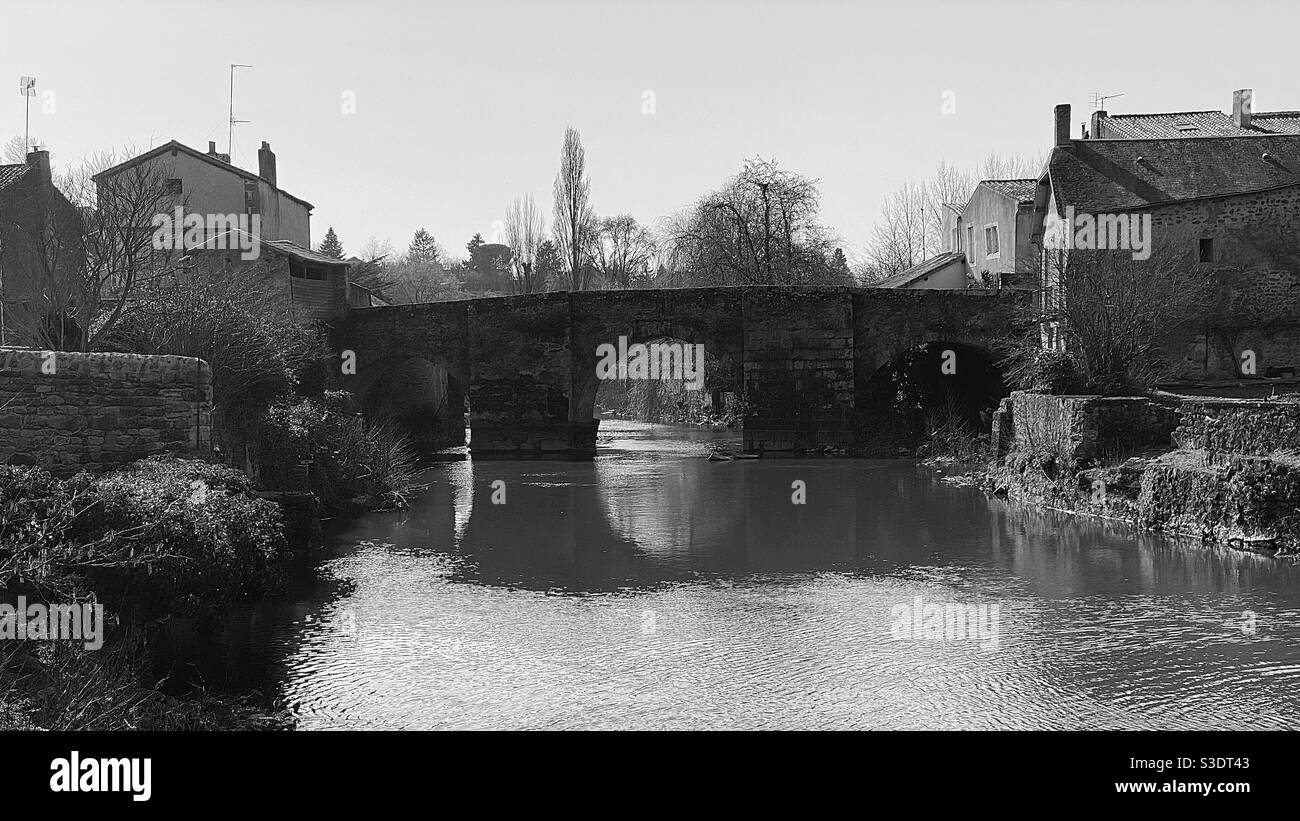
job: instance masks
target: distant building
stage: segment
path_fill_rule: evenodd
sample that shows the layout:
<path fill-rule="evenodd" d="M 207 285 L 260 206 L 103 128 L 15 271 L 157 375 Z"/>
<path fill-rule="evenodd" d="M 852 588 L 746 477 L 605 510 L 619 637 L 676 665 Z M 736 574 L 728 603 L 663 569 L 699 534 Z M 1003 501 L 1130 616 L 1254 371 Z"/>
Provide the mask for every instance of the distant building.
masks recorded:
<path fill-rule="evenodd" d="M 965 204 L 944 203 L 942 219 L 942 250 L 939 254 L 877 283 L 877 287 L 920 289 L 964 289 L 970 287 L 1015 287 L 1031 284 L 1038 262 L 1038 252 L 1030 241 L 1034 196 L 1038 180 L 1032 179 L 982 180 Z"/>
<path fill-rule="evenodd" d="M 61 307 L 66 307 L 70 279 L 76 276 L 85 258 L 84 249 L 77 246 L 81 234 L 76 227 L 81 214 L 53 183 L 49 151 L 33 150 L 23 164 L 0 165 L 0 315 L 0 323 L 5 343 L 32 343 L 30 332 L 36 322 L 48 321 L 52 303 L 49 297 L 51 288 L 61 288 L 66 297 Z"/>

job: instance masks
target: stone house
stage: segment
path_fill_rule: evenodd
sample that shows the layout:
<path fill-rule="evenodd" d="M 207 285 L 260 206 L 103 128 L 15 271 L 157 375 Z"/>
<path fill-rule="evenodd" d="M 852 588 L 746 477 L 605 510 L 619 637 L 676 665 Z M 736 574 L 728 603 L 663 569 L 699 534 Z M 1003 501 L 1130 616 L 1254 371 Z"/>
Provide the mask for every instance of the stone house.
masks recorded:
<path fill-rule="evenodd" d="M 1168 337 L 1164 352 L 1178 366 L 1177 379 L 1221 379 L 1242 375 L 1243 354 L 1249 351 L 1257 375 L 1277 374 L 1300 364 L 1300 134 L 1263 132 L 1222 136 L 1174 136 L 1071 139 L 1070 105 L 1056 106 L 1054 146 L 1034 194 L 1031 241 L 1041 249 L 1051 225 L 1084 218 L 1095 221 L 1097 242 L 1102 242 L 1102 224 L 1138 226 L 1137 220 L 1148 220 L 1146 243 L 1187 253 L 1188 264 L 1208 267 L 1222 287 L 1216 311 L 1203 325 Z M 1039 275 L 1045 300 L 1058 298 L 1056 276 L 1044 252 Z M 1140 130 L 1135 121 L 1126 126 L 1132 134 Z M 1107 123 L 1092 130 L 1107 134 Z"/>

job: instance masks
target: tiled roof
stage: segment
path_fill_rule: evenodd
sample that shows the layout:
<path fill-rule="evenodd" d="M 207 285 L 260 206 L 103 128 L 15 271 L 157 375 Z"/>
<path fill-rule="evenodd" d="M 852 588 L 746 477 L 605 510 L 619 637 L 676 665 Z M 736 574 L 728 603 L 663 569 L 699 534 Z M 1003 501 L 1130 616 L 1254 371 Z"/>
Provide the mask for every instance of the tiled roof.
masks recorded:
<path fill-rule="evenodd" d="M 964 204 L 948 202 L 945 202 L 941 204 L 951 209 L 959 215 L 963 213 L 964 209 Z"/>
<path fill-rule="evenodd" d="M 1300 184 L 1300 136 L 1257 136 L 1138 140 L 1073 140 L 1069 146 L 1054 148 L 1048 165 L 1057 204 L 1098 213 L 1201 198 L 1235 195 Z"/>
<path fill-rule="evenodd" d="M 1253 114 L 1250 127 L 1240 128 L 1233 124 L 1231 116 L 1219 111 L 1198 111 L 1169 113 L 1112 115 L 1101 119 L 1098 125 L 1098 133 L 1090 136 L 1095 139 L 1137 139 L 1224 136 L 1242 136 L 1276 134 L 1300 135 L 1300 112 L 1264 112 Z"/>
<path fill-rule="evenodd" d="M 964 260 L 964 254 L 960 252 L 944 252 L 898 273 L 890 276 L 874 284 L 877 287 L 900 288 L 912 283 L 954 262 Z"/>
<path fill-rule="evenodd" d="M 267 240 L 263 243 L 301 261 L 333 265 L 349 265 L 349 261 L 327 256 L 295 244 L 287 240 Z"/>
<path fill-rule="evenodd" d="M 1037 179 L 1023 179 L 985 180 L 978 183 L 1015 199 L 1019 202 L 1033 202 Z"/>
<path fill-rule="evenodd" d="M 30 167 L 25 164 L 15 164 L 13 165 L 0 165 L 0 190 L 5 188 L 23 176 Z"/>

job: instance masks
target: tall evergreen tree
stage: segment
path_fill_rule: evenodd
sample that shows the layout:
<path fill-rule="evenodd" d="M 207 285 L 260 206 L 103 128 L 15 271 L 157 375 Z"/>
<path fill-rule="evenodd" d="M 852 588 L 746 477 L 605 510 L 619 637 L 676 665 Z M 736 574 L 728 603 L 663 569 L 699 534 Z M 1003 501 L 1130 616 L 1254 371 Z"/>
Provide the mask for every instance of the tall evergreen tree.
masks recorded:
<path fill-rule="evenodd" d="M 344 249 L 335 232 L 332 226 L 330 226 L 324 239 L 319 246 L 318 250 L 320 254 L 338 259 L 344 258 Z"/>
<path fill-rule="evenodd" d="M 467 243 L 466 247 L 468 254 L 468 259 L 472 267 L 473 261 L 477 258 L 479 249 L 486 242 L 480 233 L 475 233 L 471 240 Z"/>
<path fill-rule="evenodd" d="M 424 264 L 433 264 L 439 262 L 439 251 L 434 237 L 421 226 L 415 233 L 407 253 L 406 260 L 411 263 Z"/>

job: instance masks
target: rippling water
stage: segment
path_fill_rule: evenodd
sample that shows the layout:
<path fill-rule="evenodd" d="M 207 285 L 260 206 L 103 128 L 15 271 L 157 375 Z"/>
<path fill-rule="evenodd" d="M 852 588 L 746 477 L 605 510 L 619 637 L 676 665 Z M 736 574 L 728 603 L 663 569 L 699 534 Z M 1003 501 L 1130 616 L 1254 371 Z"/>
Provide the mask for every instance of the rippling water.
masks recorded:
<path fill-rule="evenodd" d="M 1282 728 L 1300 725 L 1300 570 L 1272 560 L 1154 536 L 1135 537 L 1122 527 L 1035 511 L 935 482 L 909 462 L 853 460 L 765 460 L 710 462 L 701 456 L 726 436 L 605 420 L 595 462 L 453 462 L 428 471 L 429 490 L 406 512 L 370 515 L 334 530 L 328 554 L 299 580 L 289 599 L 240 613 L 221 644 L 218 669 L 229 683 L 268 687 L 285 698 L 306 728 L 1029 728 Z M 932 637 L 903 631 L 920 604 L 975 605 L 986 632 Z M 806 483 L 806 505 L 791 504 L 794 481 Z M 506 504 L 492 504 L 495 480 L 505 482 Z"/>

